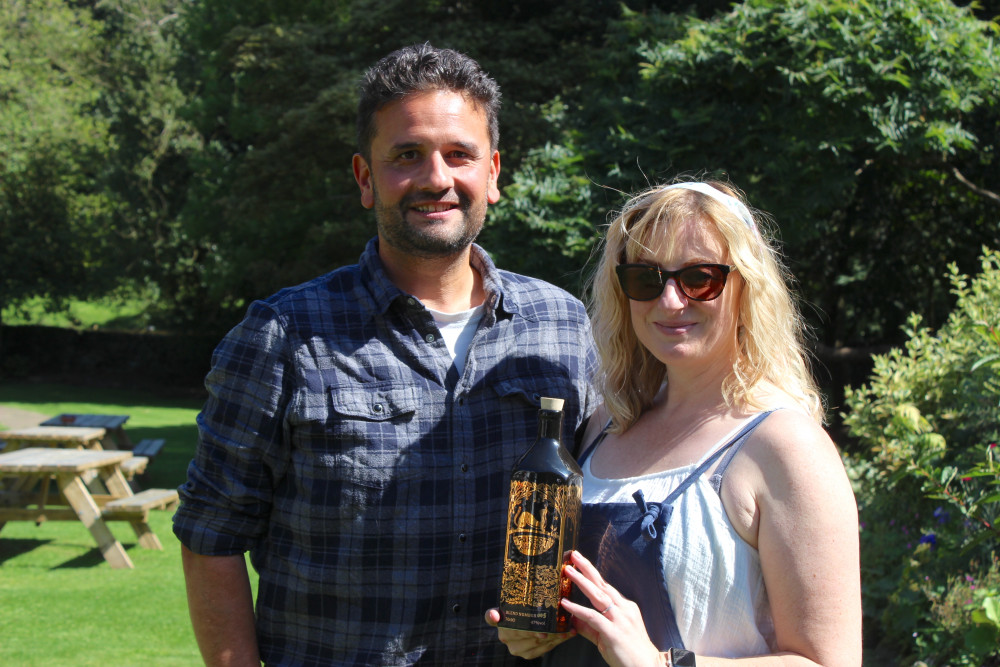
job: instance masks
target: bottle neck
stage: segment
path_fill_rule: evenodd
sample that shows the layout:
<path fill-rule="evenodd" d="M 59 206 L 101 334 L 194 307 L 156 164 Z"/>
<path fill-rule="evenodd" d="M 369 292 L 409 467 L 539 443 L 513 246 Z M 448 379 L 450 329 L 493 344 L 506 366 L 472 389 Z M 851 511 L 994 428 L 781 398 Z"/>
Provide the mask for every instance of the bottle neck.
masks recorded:
<path fill-rule="evenodd" d="M 539 439 L 552 439 L 557 441 L 561 441 L 561 434 L 563 417 L 563 413 L 560 411 L 540 410 L 539 417 L 538 435 Z"/>

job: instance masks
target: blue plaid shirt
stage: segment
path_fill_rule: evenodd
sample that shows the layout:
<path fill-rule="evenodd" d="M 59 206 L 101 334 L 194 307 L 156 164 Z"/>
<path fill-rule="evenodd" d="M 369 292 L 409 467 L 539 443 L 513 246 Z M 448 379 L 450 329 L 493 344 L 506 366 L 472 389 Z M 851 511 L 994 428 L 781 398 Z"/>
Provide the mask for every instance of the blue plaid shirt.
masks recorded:
<path fill-rule="evenodd" d="M 577 299 L 547 283 L 499 270 L 478 246 L 473 246 L 472 265 L 481 273 L 487 295 L 485 314 L 471 344 L 463 374 L 459 376 L 432 317 L 420 302 L 395 287 L 384 273 L 373 238 L 359 262 L 252 304 L 244 320 L 217 346 L 206 382 L 210 397 L 198 418 L 200 443 L 181 491 L 182 504 L 174 518 L 174 533 L 194 553 L 230 556 L 248 551 L 258 575 L 257 629 L 262 659 L 269 665 L 496 665 L 516 663 L 483 620 L 484 611 L 498 602 L 510 468 L 535 438 L 540 395 L 565 398 L 564 442 L 571 445 L 574 431 L 595 405 L 590 382 L 597 365 L 586 311 Z"/>

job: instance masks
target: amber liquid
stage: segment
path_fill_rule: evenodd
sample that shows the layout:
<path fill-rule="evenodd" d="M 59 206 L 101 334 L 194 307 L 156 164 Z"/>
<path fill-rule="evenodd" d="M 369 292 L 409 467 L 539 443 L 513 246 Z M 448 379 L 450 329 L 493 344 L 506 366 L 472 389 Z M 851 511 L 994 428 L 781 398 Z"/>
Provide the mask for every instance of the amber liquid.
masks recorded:
<path fill-rule="evenodd" d="M 560 441 L 562 415 L 559 411 L 541 410 L 539 414 L 539 435 L 534 444 L 515 466 L 511 478 L 505 555 L 500 595 L 500 627 L 550 633 L 568 632 L 570 628 L 570 616 L 559 604 L 561 598 L 569 596 L 571 585 L 562 572 L 568 554 L 576 548 L 582 497 L 582 472 Z"/>

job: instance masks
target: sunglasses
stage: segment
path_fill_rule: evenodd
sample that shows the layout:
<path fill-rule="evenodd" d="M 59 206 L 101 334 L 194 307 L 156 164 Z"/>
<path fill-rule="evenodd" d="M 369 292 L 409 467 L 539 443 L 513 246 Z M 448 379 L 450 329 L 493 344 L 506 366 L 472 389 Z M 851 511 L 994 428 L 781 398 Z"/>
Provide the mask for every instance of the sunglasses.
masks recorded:
<path fill-rule="evenodd" d="M 650 301 L 658 298 L 664 291 L 667 281 L 672 278 L 683 295 L 690 299 L 698 301 L 710 301 L 720 296 L 726 284 L 727 275 L 737 267 L 721 264 L 696 264 L 674 271 L 669 271 L 647 264 L 621 264 L 615 267 L 621 288 L 628 298 L 637 301 Z"/>

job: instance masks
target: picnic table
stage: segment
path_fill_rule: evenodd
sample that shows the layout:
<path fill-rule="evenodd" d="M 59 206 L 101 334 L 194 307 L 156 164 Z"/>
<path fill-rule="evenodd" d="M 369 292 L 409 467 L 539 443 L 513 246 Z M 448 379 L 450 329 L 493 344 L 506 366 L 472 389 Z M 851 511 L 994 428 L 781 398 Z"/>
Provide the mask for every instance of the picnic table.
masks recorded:
<path fill-rule="evenodd" d="M 106 449 L 134 449 L 130 440 L 124 429 L 124 424 L 129 420 L 129 415 L 109 415 L 93 414 L 63 413 L 41 422 L 40 426 L 51 427 L 76 428 L 80 427 L 103 428 L 113 437 L 114 443 L 107 443 Z"/>
<path fill-rule="evenodd" d="M 123 427 L 129 419 L 129 415 L 116 415 L 69 413 L 63 413 L 42 422 L 38 428 L 45 428 L 69 431 L 73 429 L 86 428 L 102 428 L 111 436 L 102 439 L 105 449 L 131 450 L 136 458 L 126 464 L 126 473 L 129 479 L 144 472 L 148 464 L 156 457 L 165 446 L 165 439 L 159 438 L 142 439 L 134 445 Z M 4 440 L 1 433 L 0 440 Z"/>
<path fill-rule="evenodd" d="M 37 446 L 44 446 L 62 448 L 104 449 L 107 433 L 106 429 L 99 427 L 76 426 L 72 427 L 56 427 L 40 425 L 40 426 L 9 430 L 0 432 L 0 441 L 6 442 L 5 453 L 26 447 Z M 116 449 L 113 445 L 109 449 Z"/>
<path fill-rule="evenodd" d="M 121 465 L 133 456 L 127 451 L 68 449 L 48 447 L 30 447 L 0 454 L 0 531 L 7 521 L 33 521 L 37 524 L 51 520 L 79 520 L 88 528 L 104 557 L 114 569 L 135 567 L 123 547 L 108 527 L 107 521 L 123 520 L 130 524 L 143 548 L 162 550 L 162 545 L 148 523 L 149 512 L 154 509 L 165 509 L 178 503 L 178 491 L 171 489 L 150 489 L 134 494 L 122 473 Z M 87 482 L 94 472 L 103 484 L 103 493 L 95 490 Z"/>

